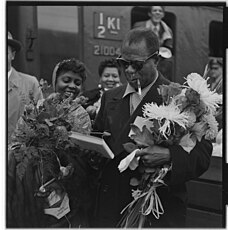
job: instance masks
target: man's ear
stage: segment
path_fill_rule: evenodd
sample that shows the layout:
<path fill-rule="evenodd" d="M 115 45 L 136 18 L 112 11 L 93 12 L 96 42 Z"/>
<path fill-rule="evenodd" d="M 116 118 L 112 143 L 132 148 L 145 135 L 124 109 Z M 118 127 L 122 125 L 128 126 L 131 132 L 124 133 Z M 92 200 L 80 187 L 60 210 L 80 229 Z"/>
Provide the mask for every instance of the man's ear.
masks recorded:
<path fill-rule="evenodd" d="M 14 60 L 16 52 L 17 51 L 12 51 L 12 60 Z"/>
<path fill-rule="evenodd" d="M 161 60 L 161 56 L 160 55 L 156 55 L 158 56 L 153 57 L 155 65 L 157 66 L 160 60 Z"/>
<path fill-rule="evenodd" d="M 148 13 L 149 18 L 150 16 L 150 19 L 152 15 L 150 10 Z"/>

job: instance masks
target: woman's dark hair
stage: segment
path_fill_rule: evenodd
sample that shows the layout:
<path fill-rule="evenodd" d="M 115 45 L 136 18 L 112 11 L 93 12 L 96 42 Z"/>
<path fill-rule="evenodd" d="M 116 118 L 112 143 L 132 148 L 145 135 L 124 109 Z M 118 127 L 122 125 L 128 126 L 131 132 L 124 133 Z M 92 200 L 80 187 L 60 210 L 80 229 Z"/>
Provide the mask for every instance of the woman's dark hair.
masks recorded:
<path fill-rule="evenodd" d="M 100 64 L 98 68 L 98 71 L 100 78 L 103 72 L 106 67 L 112 67 L 117 69 L 120 76 L 121 72 L 121 70 L 115 59 L 107 59 L 105 60 L 100 62 Z"/>
<path fill-rule="evenodd" d="M 84 63 L 74 58 L 70 58 L 72 59 L 67 59 L 62 61 L 58 64 L 58 68 L 56 72 L 56 77 L 58 77 L 61 73 L 65 73 L 66 72 L 71 71 L 80 75 L 82 79 L 83 83 L 86 79 L 86 71 Z"/>

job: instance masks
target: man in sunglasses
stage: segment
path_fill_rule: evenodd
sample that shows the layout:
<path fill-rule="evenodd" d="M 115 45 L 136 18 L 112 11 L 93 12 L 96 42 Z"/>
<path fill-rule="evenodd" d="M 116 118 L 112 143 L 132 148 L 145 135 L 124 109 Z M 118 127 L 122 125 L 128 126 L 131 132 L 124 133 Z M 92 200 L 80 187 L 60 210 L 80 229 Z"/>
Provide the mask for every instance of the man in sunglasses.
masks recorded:
<path fill-rule="evenodd" d="M 103 94 L 101 102 L 101 106 L 94 125 L 94 129 L 102 132 L 106 131 L 112 134 L 104 138 L 112 150 L 115 156 L 113 160 L 106 160 L 100 170 L 100 182 L 97 199 L 96 214 L 96 227 L 116 227 L 121 219 L 121 212 L 132 200 L 132 189 L 136 189 L 130 185 L 131 178 L 137 177 L 137 170 L 132 171 L 128 169 L 121 173 L 118 169 L 119 162 L 129 154 L 124 149 L 123 144 L 131 141 L 129 137 L 130 126 L 135 120 L 137 116 L 142 116 L 142 106 L 146 103 L 153 103 L 162 104 L 162 99 L 158 92 L 159 85 L 171 83 L 157 71 L 159 43 L 157 36 L 150 29 L 144 28 L 137 28 L 129 31 L 122 43 L 122 54 L 117 60 L 121 66 L 127 80 L 127 84 L 108 91 Z M 162 165 L 166 163 L 172 163 L 172 170 L 166 175 L 165 180 L 168 186 L 162 186 L 157 189 L 158 196 L 162 202 L 165 212 L 158 220 L 151 214 L 147 217 L 146 227 L 185 227 L 186 205 L 186 191 L 185 182 L 202 174 L 208 168 L 210 160 L 210 155 L 212 151 L 212 144 L 206 141 L 202 141 L 193 151 L 190 158 L 188 153 L 184 151 L 182 147 L 178 146 L 172 146 L 168 148 L 159 146 L 155 146 L 146 152 L 141 158 L 143 163 L 153 167 Z"/>

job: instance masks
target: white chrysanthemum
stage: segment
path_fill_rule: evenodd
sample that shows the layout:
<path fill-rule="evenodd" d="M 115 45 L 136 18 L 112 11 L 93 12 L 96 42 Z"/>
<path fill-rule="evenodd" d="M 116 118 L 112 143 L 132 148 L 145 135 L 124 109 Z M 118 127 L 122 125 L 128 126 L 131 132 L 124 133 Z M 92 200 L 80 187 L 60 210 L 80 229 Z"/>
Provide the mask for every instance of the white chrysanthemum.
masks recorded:
<path fill-rule="evenodd" d="M 183 112 L 181 114 L 179 107 L 173 101 L 168 105 L 162 105 L 158 106 L 157 104 L 153 103 L 148 103 L 144 105 L 143 110 L 143 116 L 148 119 L 156 119 L 160 125 L 159 131 L 166 139 L 171 133 L 170 125 L 176 123 L 182 127 L 186 129 L 186 127 L 188 124 L 188 120 L 189 118 L 187 113 Z M 164 124 L 161 124 L 161 120 L 162 122 Z"/>
<path fill-rule="evenodd" d="M 211 91 L 207 83 L 207 79 L 205 79 L 198 74 L 196 73 L 192 73 L 188 75 L 186 79 L 187 80 L 186 82 L 190 88 L 191 88 L 200 94 L 200 99 L 205 103 L 206 107 L 210 112 L 214 113 L 219 104 L 223 103 L 222 102 L 222 95 L 217 94 L 215 91 Z"/>

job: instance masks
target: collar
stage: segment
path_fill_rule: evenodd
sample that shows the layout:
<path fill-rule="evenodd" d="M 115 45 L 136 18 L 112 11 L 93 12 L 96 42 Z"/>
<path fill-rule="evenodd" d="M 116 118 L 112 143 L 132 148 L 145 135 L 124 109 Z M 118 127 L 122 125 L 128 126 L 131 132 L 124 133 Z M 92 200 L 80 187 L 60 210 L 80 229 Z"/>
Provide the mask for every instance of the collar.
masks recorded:
<path fill-rule="evenodd" d="M 8 81 L 9 79 L 9 78 L 12 72 L 12 66 L 8 72 Z"/>
<path fill-rule="evenodd" d="M 152 81 L 149 85 L 142 89 L 142 95 L 146 96 L 145 95 L 156 81 L 158 78 L 158 70 L 156 73 L 156 76 L 153 82 Z M 138 92 L 128 83 L 124 94 L 122 98 L 123 98 L 132 93 Z"/>
<path fill-rule="evenodd" d="M 9 77 L 8 80 L 8 89 L 15 87 L 19 87 L 20 83 L 20 79 L 16 70 L 12 67 L 10 71 L 11 71 L 10 75 L 8 71 L 8 75 Z"/>
<path fill-rule="evenodd" d="M 136 91 L 128 82 L 124 95 L 121 97 L 123 98 L 127 96 L 129 94 L 137 92 Z"/>
<path fill-rule="evenodd" d="M 158 31 L 160 31 L 160 23 L 155 26 L 150 19 L 146 21 L 146 28 L 151 28 L 153 31 L 155 27 L 156 28 L 157 28 Z"/>

